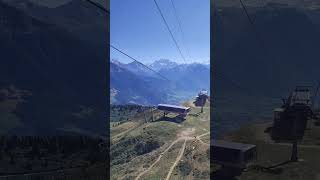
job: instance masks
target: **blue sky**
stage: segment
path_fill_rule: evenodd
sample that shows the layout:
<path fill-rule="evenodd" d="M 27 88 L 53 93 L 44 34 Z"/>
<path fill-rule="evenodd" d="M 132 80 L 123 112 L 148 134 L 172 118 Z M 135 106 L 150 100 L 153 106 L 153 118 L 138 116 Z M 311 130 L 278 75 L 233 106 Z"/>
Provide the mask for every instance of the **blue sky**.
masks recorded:
<path fill-rule="evenodd" d="M 160 59 L 169 59 L 179 63 L 184 63 L 156 7 L 153 0 L 111 0 L 110 3 L 110 27 L 110 43 L 137 59 L 147 64 Z M 160 7 L 186 59 L 187 63 L 194 62 L 208 62 L 210 58 L 210 0 L 173 0 L 179 17 L 181 21 L 182 28 L 184 35 L 184 42 L 181 34 L 178 23 L 171 4 L 171 0 L 157 0 Z M 132 61 L 123 55 L 112 49 L 111 50 L 111 59 L 118 59 L 120 62 L 127 63 Z M 190 57 L 186 50 L 189 50 Z"/>

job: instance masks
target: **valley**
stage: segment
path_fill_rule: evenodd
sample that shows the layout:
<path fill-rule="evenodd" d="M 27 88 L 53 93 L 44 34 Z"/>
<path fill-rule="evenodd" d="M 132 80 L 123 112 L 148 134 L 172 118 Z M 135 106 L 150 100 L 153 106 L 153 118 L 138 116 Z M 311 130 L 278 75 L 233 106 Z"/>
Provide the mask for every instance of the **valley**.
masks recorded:
<path fill-rule="evenodd" d="M 162 78 L 145 67 L 135 62 L 128 63 L 126 64 L 114 59 L 110 63 L 110 86 L 113 92 L 118 92 L 116 93 L 112 93 L 111 104 L 129 104 L 152 105 L 158 104 L 162 102 L 166 102 L 175 104 L 179 104 L 189 99 L 188 98 L 202 89 L 208 90 L 210 87 L 210 68 L 208 64 L 192 63 L 194 64 L 178 64 L 172 61 L 164 59 L 155 61 L 148 66 L 154 68 L 159 73 L 164 75 L 168 80 Z"/>
<path fill-rule="evenodd" d="M 106 46 L 95 42 L 106 38 L 105 23 L 96 24 L 87 19 L 98 17 L 102 23 L 106 20 L 108 16 L 99 16 L 95 8 L 79 0 L 67 1 L 63 5 L 53 8 L 46 7 L 29 1 L 10 1 L 0 0 L 1 19 L 0 28 L 0 47 L 2 51 L 0 66 L 0 92 L 3 92 L 0 99 L 0 133 L 14 135 L 32 135 L 83 134 L 92 135 L 105 133 L 106 129 L 104 125 L 106 120 L 104 116 L 105 110 L 108 104 L 105 99 L 106 95 L 106 72 L 105 67 L 109 64 L 104 61 L 109 55 L 106 50 Z M 93 36 L 85 36 L 94 29 L 100 29 L 102 33 L 97 33 Z M 88 41 L 82 37 L 88 37 L 92 41 Z M 80 26 L 83 22 L 87 27 Z M 75 34 L 72 30 L 77 31 Z"/>

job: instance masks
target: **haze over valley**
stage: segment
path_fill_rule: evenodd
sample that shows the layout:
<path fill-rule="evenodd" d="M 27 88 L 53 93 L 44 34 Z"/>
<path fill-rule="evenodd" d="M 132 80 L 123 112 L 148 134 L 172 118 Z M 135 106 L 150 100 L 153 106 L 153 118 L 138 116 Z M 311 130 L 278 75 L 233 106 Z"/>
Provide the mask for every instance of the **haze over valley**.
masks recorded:
<path fill-rule="evenodd" d="M 122 63 L 118 60 L 113 59 L 110 63 L 111 103 L 114 104 L 131 104 L 154 105 L 160 103 L 171 103 L 178 104 L 197 95 L 200 90 L 204 89 L 208 90 L 210 87 L 210 69 L 209 64 L 191 63 L 193 64 L 181 64 L 165 59 L 158 60 L 150 64 L 148 66 L 160 74 L 156 73 L 136 62 L 127 63 L 127 64 Z M 163 75 L 166 79 L 162 78 L 159 74 Z"/>

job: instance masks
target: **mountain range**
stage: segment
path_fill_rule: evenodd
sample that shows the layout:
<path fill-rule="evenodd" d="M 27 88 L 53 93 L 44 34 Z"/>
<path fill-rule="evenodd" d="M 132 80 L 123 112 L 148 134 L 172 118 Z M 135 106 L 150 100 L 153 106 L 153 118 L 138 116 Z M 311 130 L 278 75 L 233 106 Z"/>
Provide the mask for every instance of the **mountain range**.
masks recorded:
<path fill-rule="evenodd" d="M 282 98 L 286 98 L 293 89 L 298 85 L 307 86 L 311 85 L 315 88 L 319 80 L 320 70 L 319 52 L 320 42 L 320 10 L 282 4 L 268 4 L 262 7 L 252 6 L 247 7 L 247 12 L 254 22 L 249 22 L 248 18 L 241 7 L 237 6 L 225 6 L 217 4 L 218 13 L 211 19 L 212 27 L 211 32 L 214 36 L 215 41 L 212 41 L 211 47 L 215 47 L 212 51 L 214 58 L 212 66 L 214 67 L 213 76 L 211 80 L 214 82 L 213 89 L 215 100 L 213 114 L 215 121 L 212 132 L 220 132 L 236 128 L 253 121 L 273 121 L 273 115 L 272 109 L 282 106 Z M 305 1 L 287 1 L 290 2 L 299 2 L 307 6 L 309 4 Z M 220 3 L 226 3 L 231 1 L 221 1 Z M 316 3 L 319 1 L 307 1 Z"/>
<path fill-rule="evenodd" d="M 219 16 L 214 22 L 218 24 L 212 31 L 216 32 L 215 60 L 213 65 L 216 70 L 215 79 L 217 91 L 224 92 L 229 89 L 239 90 L 239 88 L 224 88 L 224 81 L 234 81 L 233 86 L 241 86 L 243 90 L 248 91 L 265 96 L 281 97 L 297 85 L 314 85 L 319 74 L 318 48 L 320 47 L 319 24 L 316 20 L 320 18 L 319 14 L 311 18 L 308 14 L 314 14 L 317 10 L 303 10 L 286 6 L 278 6 L 274 5 L 268 5 L 263 8 L 248 8 L 251 17 L 255 17 L 254 28 L 249 22 L 247 18 L 243 13 L 242 8 L 224 8 L 219 12 Z"/>
<path fill-rule="evenodd" d="M 310 10 L 319 10 L 320 8 L 320 2 L 316 0 L 267 0 L 263 1 L 255 0 L 245 0 L 247 1 L 243 1 L 247 7 L 252 8 L 260 7 L 261 8 L 265 7 L 267 5 L 273 5 L 280 6 L 283 8 L 288 8 L 286 7 L 295 8 Z M 220 8 L 223 7 L 234 7 L 238 8 L 241 7 L 240 1 L 228 0 L 216 0 L 215 3 L 216 7 Z"/>
<path fill-rule="evenodd" d="M 21 6 L 15 1 L 0 0 L 0 47 L 1 51 L 0 72 L 0 120 L 0 133 L 10 134 L 47 135 L 61 133 L 71 133 L 98 134 L 105 133 L 106 129 L 105 109 L 107 105 L 106 95 L 107 89 L 106 68 L 108 65 L 105 58 L 109 56 L 106 43 L 102 43 L 102 39 L 108 40 L 107 32 L 102 26 L 106 26 L 108 18 L 98 15 L 96 8 L 91 6 L 78 6 L 82 1 L 74 0 L 55 8 L 49 8 L 30 3 L 26 6 Z M 101 33 L 87 33 L 94 29 L 99 29 Z M 88 20 L 97 18 L 97 22 Z M 78 30 L 74 34 L 72 30 Z M 91 42 L 101 42 L 96 44 Z"/>
<path fill-rule="evenodd" d="M 191 64 L 181 64 L 165 59 L 160 59 L 148 65 L 149 69 L 137 62 L 133 62 L 125 64 L 115 60 L 111 60 L 110 65 L 110 77 L 111 81 L 110 83 L 112 91 L 118 92 L 112 99 L 114 100 L 110 103 L 117 103 L 124 104 L 128 103 L 145 104 L 172 103 L 179 103 L 184 100 L 192 98 L 202 89 L 209 89 L 210 77 L 210 69 L 208 65 L 195 63 Z M 151 71 L 150 68 L 156 72 Z M 162 78 L 163 75 L 166 79 Z"/>
<path fill-rule="evenodd" d="M 85 0 L 67 0 L 51 1 L 53 2 L 47 0 L 43 1 L 31 0 L 2 0 L 7 4 L 17 9 L 27 15 L 42 22 L 44 22 L 57 25 L 65 30 L 81 39 L 86 41 L 99 50 L 105 52 L 107 47 L 106 42 L 109 30 L 109 23 L 107 23 L 107 17 L 106 13 L 89 3 Z M 97 0 L 94 2 L 97 2 L 106 7 L 106 0 Z"/>

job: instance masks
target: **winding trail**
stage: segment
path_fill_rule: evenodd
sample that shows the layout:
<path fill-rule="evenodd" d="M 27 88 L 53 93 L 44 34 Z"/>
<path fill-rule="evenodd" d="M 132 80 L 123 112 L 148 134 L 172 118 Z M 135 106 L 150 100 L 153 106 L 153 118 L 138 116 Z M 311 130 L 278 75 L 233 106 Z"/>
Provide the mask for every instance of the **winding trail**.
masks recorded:
<path fill-rule="evenodd" d="M 176 140 L 171 143 L 169 147 L 165 149 L 153 163 L 144 171 L 139 174 L 135 179 L 135 180 L 139 180 L 142 176 L 148 172 L 160 161 L 164 154 L 168 152 L 170 148 L 178 142 L 182 140 L 184 140 L 184 142 L 180 150 L 175 162 L 174 163 L 171 167 L 166 178 L 166 180 L 170 180 L 169 179 L 174 169 L 177 165 L 183 156 L 186 146 L 186 142 L 189 140 L 194 140 L 194 137 L 190 136 L 183 136 L 176 139 Z M 207 132 L 198 136 L 196 136 L 197 141 L 198 140 L 204 144 L 209 145 L 201 140 L 200 138 L 206 135 L 210 134 L 210 132 Z"/>
<path fill-rule="evenodd" d="M 177 165 L 183 156 L 185 150 L 187 139 L 185 139 L 183 144 L 176 159 L 176 160 L 172 166 L 171 166 L 166 178 L 166 180 L 169 180 L 174 169 Z"/>
<path fill-rule="evenodd" d="M 204 144 L 205 145 L 210 146 L 210 144 L 204 142 L 200 139 L 196 139 L 200 141 L 200 143 Z"/>
<path fill-rule="evenodd" d="M 118 134 L 117 134 L 112 137 L 111 136 L 112 141 L 114 141 L 120 137 L 127 134 L 132 131 L 136 129 L 142 125 L 144 123 L 139 123 L 130 128 Z M 147 124 L 146 127 L 150 126 L 150 124 Z"/>
<path fill-rule="evenodd" d="M 205 133 L 196 137 L 197 140 L 201 142 L 201 143 L 205 145 L 210 146 L 210 144 L 206 143 L 201 140 L 201 136 L 202 137 L 206 135 L 210 134 L 210 132 L 206 132 L 208 133 Z"/>
<path fill-rule="evenodd" d="M 210 132 L 209 132 L 202 134 L 196 137 L 200 138 L 206 135 L 210 134 Z"/>
<path fill-rule="evenodd" d="M 183 139 L 181 138 L 179 138 L 177 139 L 171 143 L 169 147 L 162 152 L 159 156 L 156 161 L 151 164 L 148 168 L 149 169 L 147 169 L 139 174 L 135 179 L 135 180 L 139 180 L 138 179 L 149 171 L 151 170 L 151 168 L 159 162 L 164 154 L 175 144 L 181 140 Z"/>
<path fill-rule="evenodd" d="M 126 134 L 138 127 L 140 125 L 135 125 L 135 126 L 128 129 L 120 133 L 113 136 L 112 139 L 113 140 L 114 140 L 125 134 Z"/>

